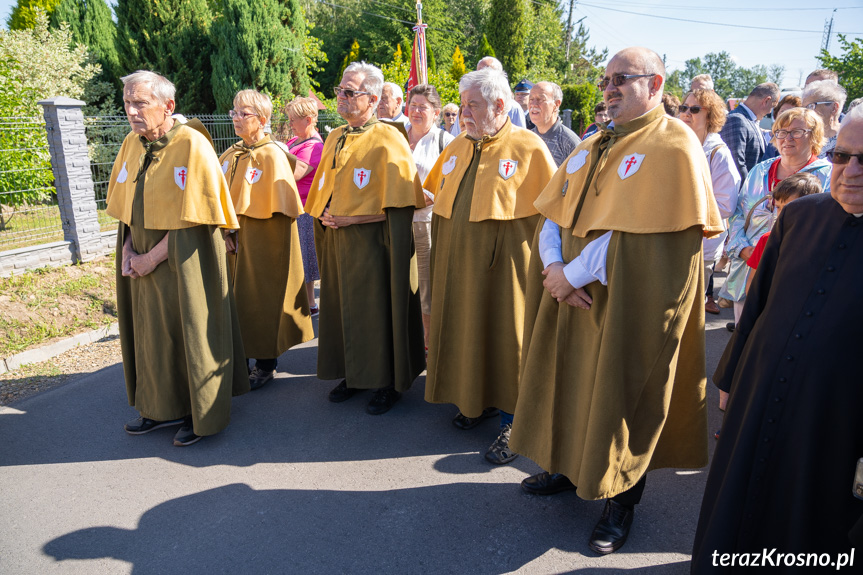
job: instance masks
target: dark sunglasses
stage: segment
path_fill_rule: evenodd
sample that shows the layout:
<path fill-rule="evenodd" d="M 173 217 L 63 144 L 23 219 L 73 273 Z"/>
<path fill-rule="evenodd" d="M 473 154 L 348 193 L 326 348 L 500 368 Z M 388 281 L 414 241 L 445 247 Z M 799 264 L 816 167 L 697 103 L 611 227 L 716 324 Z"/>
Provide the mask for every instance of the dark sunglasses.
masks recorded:
<path fill-rule="evenodd" d="M 444 115 L 447 117 L 455 117 L 459 114 L 455 113 L 445 113 Z"/>
<path fill-rule="evenodd" d="M 597 85 L 598 88 L 603 91 L 611 84 L 616 87 L 622 86 L 630 79 L 649 77 L 655 76 L 656 74 L 623 74 L 619 75 L 615 75 L 610 78 L 605 76 Z"/>
<path fill-rule="evenodd" d="M 343 95 L 347 98 L 352 98 L 356 96 L 363 95 L 369 95 L 369 92 L 362 91 L 349 89 L 344 89 L 338 86 L 333 89 L 336 97 Z"/>
<path fill-rule="evenodd" d="M 840 152 L 834 150 L 826 153 L 827 158 L 834 164 L 841 165 L 848 164 L 851 158 L 855 157 L 859 165 L 863 166 L 863 153 L 855 154 Z"/>
<path fill-rule="evenodd" d="M 701 112 L 703 108 L 700 106 L 696 106 L 680 105 L 678 109 L 679 109 L 679 113 L 684 113 L 689 112 L 692 114 L 697 114 Z"/>

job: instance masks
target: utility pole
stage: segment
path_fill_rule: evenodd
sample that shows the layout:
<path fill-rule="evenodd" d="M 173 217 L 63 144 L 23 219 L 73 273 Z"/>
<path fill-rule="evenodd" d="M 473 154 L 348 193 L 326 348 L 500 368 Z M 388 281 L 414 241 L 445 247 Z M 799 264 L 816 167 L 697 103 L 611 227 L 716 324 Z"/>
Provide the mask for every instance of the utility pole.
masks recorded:
<path fill-rule="evenodd" d="M 825 20 L 825 28 L 822 40 L 821 48 L 825 51 L 829 51 L 829 48 L 832 30 L 835 12 L 836 12 L 835 7 L 829 21 Z"/>
<path fill-rule="evenodd" d="M 564 80 L 568 80 L 568 74 L 572 67 L 570 63 L 570 58 L 573 30 L 573 26 L 572 19 L 573 13 L 577 0 L 570 0 L 569 11 L 566 30 L 565 51 L 565 57 L 566 67 L 564 71 Z M 585 16 L 574 23 L 577 25 L 587 17 Z"/>

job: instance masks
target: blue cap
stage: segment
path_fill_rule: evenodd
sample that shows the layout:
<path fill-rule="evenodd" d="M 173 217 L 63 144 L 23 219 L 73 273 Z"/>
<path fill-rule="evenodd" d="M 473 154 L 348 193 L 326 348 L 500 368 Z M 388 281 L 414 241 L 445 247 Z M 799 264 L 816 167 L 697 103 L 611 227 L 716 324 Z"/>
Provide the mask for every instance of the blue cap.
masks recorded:
<path fill-rule="evenodd" d="M 514 88 L 514 92 L 529 92 L 534 86 L 534 84 L 526 79 L 522 79 Z"/>

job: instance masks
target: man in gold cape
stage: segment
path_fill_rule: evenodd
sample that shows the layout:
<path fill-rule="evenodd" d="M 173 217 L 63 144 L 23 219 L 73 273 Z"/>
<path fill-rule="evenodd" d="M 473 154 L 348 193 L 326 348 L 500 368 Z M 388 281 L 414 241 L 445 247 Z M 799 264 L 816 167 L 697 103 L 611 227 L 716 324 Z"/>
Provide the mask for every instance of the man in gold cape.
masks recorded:
<path fill-rule="evenodd" d="M 107 213 L 119 220 L 116 258 L 118 319 L 128 400 L 140 413 L 140 418 L 125 425 L 127 433 L 138 435 L 166 426 L 181 425 L 172 442 L 178 446 L 188 445 L 224 429 L 229 424 L 231 396 L 247 392 L 249 388 L 241 337 L 229 285 L 224 242 L 219 228 L 236 229 L 238 224 L 211 140 L 200 122 L 173 116 L 175 88 L 167 79 L 150 71 L 139 71 L 123 78 L 125 110 L 133 131 L 125 138 L 113 167 L 107 194 Z"/>
<path fill-rule="evenodd" d="M 519 453 L 531 458 L 548 471 L 523 480 L 523 490 L 537 494 L 549 494 L 569 488 L 585 499 L 609 499 L 587 545 L 598 554 L 612 553 L 625 543 L 649 470 L 667 467 L 697 468 L 706 465 L 708 459 L 705 402 L 705 358 L 702 256 L 702 237 L 721 233 L 720 217 L 712 193 L 709 170 L 699 143 L 682 123 L 665 115 L 661 101 L 665 70 L 660 57 L 645 48 L 627 48 L 611 58 L 601 86 L 613 123 L 579 145 L 535 201 L 545 219 L 534 240 L 528 277 L 523 362 L 511 446 Z"/>
<path fill-rule="evenodd" d="M 219 160 L 228 182 L 240 226 L 237 232 L 226 235 L 233 289 L 246 357 L 256 359 L 249 376 L 250 389 L 258 389 L 273 379 L 280 355 L 292 347 L 315 338 L 306 294 L 299 237 L 296 219 L 303 211 L 288 153 L 263 132 L 272 115 L 272 103 L 269 97 L 254 90 L 242 90 L 234 97 L 234 109 L 231 113 L 235 131 L 242 139 L 226 151 Z"/>
<path fill-rule="evenodd" d="M 407 141 L 397 129 L 374 118 L 383 83 L 382 71 L 364 61 L 348 65 L 337 89 L 338 112 L 349 123 L 328 135 L 306 204 L 306 212 L 318 219 L 315 240 L 321 279 L 317 376 L 322 379 L 343 379 L 329 394 L 330 401 L 343 402 L 362 389 L 376 390 L 366 409 L 373 416 L 387 412 L 425 367 L 424 342 L 412 226 L 414 210 L 425 205 L 422 189 Z"/>
<path fill-rule="evenodd" d="M 426 401 L 455 404 L 460 410 L 452 422 L 459 429 L 471 429 L 488 417 L 501 413 L 499 435 L 484 456 L 490 463 L 507 464 L 517 456 L 507 447 L 516 405 L 524 313 L 524 293 L 530 250 L 539 215 L 533 203 L 554 172 L 554 162 L 544 142 L 532 132 L 513 126 L 506 113 L 511 94 L 505 73 L 489 68 L 463 75 L 459 84 L 462 114 L 466 130 L 442 152 L 423 186 L 435 194 L 432 235 L 431 272 L 432 296 Z"/>

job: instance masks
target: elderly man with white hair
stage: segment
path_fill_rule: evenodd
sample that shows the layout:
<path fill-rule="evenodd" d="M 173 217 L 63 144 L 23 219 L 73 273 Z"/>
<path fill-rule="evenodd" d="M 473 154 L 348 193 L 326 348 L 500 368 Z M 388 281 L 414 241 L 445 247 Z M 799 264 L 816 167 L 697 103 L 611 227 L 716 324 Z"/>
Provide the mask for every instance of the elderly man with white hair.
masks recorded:
<path fill-rule="evenodd" d="M 404 96 L 401 88 L 396 84 L 392 82 L 386 82 L 383 86 L 377 109 L 377 118 L 401 123 L 408 125 L 410 120 L 403 113 Z"/>
<path fill-rule="evenodd" d="M 524 110 L 514 101 L 510 90 L 510 97 L 506 104 L 505 114 L 509 117 L 513 125 L 524 128 L 527 128 L 526 116 Z M 479 71 L 488 68 L 503 73 L 506 78 L 501 61 L 491 56 L 486 56 L 477 63 L 476 70 Z M 459 118 L 458 117 L 449 131 L 454 137 L 461 133 Z"/>
<path fill-rule="evenodd" d="M 365 411 L 376 416 L 389 410 L 425 367 L 424 340 L 412 228 L 414 210 L 425 206 L 422 187 L 408 142 L 397 128 L 379 121 L 374 115 L 384 85 L 381 70 L 362 61 L 348 65 L 336 90 L 338 112 L 348 123 L 332 131 L 326 141 L 304 210 L 320 221 L 314 232 L 321 280 L 317 374 L 320 379 L 342 379 L 328 395 L 331 402 L 343 402 L 361 390 L 376 390 Z"/>
<path fill-rule="evenodd" d="M 129 434 L 141 435 L 162 427 L 181 425 L 172 442 L 177 446 L 187 446 L 222 430 L 229 424 L 231 396 L 250 390 L 242 339 L 228 277 L 225 244 L 220 229 L 238 229 L 237 217 L 209 135 L 201 123 L 175 115 L 175 87 L 168 79 L 149 71 L 139 71 L 122 78 L 124 106 L 132 131 L 125 137 L 113 167 L 107 193 L 107 213 L 119 220 L 116 258 L 118 319 L 128 402 L 138 410 L 141 416 L 124 427 Z"/>
<path fill-rule="evenodd" d="M 528 102 L 530 118 L 535 126 L 531 130 L 540 136 L 548 147 L 557 167 L 559 167 L 581 140 L 572 130 L 563 125 L 559 117 L 559 111 L 563 96 L 562 90 L 557 84 L 550 82 L 540 82 L 532 86 Z"/>
<path fill-rule="evenodd" d="M 863 418 L 859 417 L 863 398 L 859 362 L 862 343 L 863 307 L 859 304 L 863 278 L 863 107 L 851 109 L 842 122 L 834 150 L 827 156 L 833 162 L 828 193 L 812 194 L 784 206 L 771 232 L 747 296 L 742 316 L 712 379 L 731 393 L 705 489 L 692 555 L 692 574 L 717 573 L 718 559 L 736 557 L 793 557 L 796 562 L 786 572 L 796 572 L 814 556 L 822 567 L 833 560 L 837 569 L 850 565 L 863 548 L 863 490 L 860 459 L 863 454 Z"/>
<path fill-rule="evenodd" d="M 847 96 L 845 89 L 835 82 L 830 80 L 821 80 L 808 83 L 804 89 L 801 97 L 803 106 L 814 111 L 821 117 L 824 124 L 824 134 L 825 140 L 824 145 L 818 157 L 825 158 L 835 147 L 840 124 L 840 118 Z"/>
<path fill-rule="evenodd" d="M 692 78 L 690 85 L 690 92 L 693 92 L 699 89 L 714 91 L 714 82 L 710 74 L 701 74 Z"/>
<path fill-rule="evenodd" d="M 466 131 L 444 149 L 425 181 L 424 188 L 436 195 L 432 220 L 431 280 L 432 292 L 426 401 L 455 404 L 460 410 L 452 424 L 461 429 L 471 429 L 487 418 L 501 413 L 499 436 L 484 455 L 493 464 L 505 464 L 517 457 L 507 446 L 517 398 L 524 311 L 524 292 L 530 247 L 539 216 L 532 202 L 554 172 L 554 161 L 541 139 L 532 132 L 513 126 L 505 112 L 512 95 L 504 73 L 491 68 L 464 74 L 459 83 L 462 111 Z"/>

